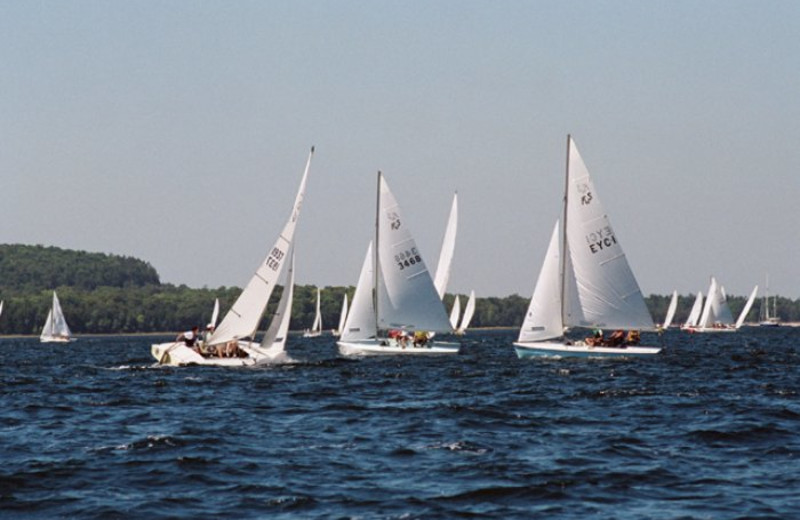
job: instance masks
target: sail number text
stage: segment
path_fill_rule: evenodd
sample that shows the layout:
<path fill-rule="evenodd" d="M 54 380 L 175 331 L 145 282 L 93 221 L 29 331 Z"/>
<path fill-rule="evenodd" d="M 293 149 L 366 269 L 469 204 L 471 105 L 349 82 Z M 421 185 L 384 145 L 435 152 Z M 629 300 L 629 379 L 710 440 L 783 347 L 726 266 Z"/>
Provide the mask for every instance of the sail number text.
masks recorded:
<path fill-rule="evenodd" d="M 417 252 L 416 248 L 412 248 L 409 250 L 403 251 L 395 255 L 394 259 L 399 267 L 400 271 L 415 264 L 422 263 L 422 259 L 418 252 Z"/>
<path fill-rule="evenodd" d="M 266 261 L 266 266 L 275 271 L 279 270 L 280 265 L 280 261 L 284 258 L 285 254 L 282 250 L 276 247 L 272 249 Z"/>
<path fill-rule="evenodd" d="M 618 243 L 611 227 L 609 226 L 605 226 L 586 235 L 585 238 L 589 248 L 593 254 L 597 253 Z"/>

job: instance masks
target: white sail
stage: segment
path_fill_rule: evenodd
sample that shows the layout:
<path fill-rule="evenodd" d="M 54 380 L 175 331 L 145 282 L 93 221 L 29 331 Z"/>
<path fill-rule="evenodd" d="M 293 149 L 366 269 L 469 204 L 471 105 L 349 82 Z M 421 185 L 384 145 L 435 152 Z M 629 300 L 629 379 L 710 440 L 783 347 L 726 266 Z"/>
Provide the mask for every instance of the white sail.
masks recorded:
<path fill-rule="evenodd" d="M 453 307 L 452 307 L 449 318 L 451 326 L 455 330 L 458 326 L 458 321 L 460 317 L 461 313 L 461 308 L 460 299 L 457 294 L 454 299 Z"/>
<path fill-rule="evenodd" d="M 712 328 L 715 326 L 730 326 L 734 325 L 732 314 L 727 303 L 724 290 L 718 283 L 714 277 L 712 277 L 702 315 L 698 324 L 699 328 Z"/>
<path fill-rule="evenodd" d="M 220 308 L 219 299 L 217 298 L 216 297 L 210 321 L 208 325 L 212 328 L 215 328 L 217 323 Z"/>
<path fill-rule="evenodd" d="M 520 330 L 518 341 L 523 342 L 529 342 L 540 341 L 557 338 L 563 335 L 563 326 L 561 314 L 561 284 L 559 272 L 560 268 L 559 223 L 556 222 L 524 321 Z"/>
<path fill-rule="evenodd" d="M 455 247 L 458 220 L 457 197 L 457 192 L 454 196 L 448 221 L 445 233 L 443 240 L 436 272 L 434 279 L 434 284 L 439 295 L 440 299 L 444 297 L 449 279 Z M 455 323 L 452 327 L 456 327 Z"/>
<path fill-rule="evenodd" d="M 749 297 L 738 318 L 735 324 L 735 328 L 739 328 L 741 327 L 755 300 L 758 290 L 758 285 L 756 285 Z"/>
<path fill-rule="evenodd" d="M 373 245 L 370 241 L 362 266 L 350 309 L 341 333 L 341 340 L 360 340 L 374 338 L 377 334 L 375 313 L 373 301 L 374 273 L 373 268 Z"/>
<path fill-rule="evenodd" d="M 293 300 L 294 284 L 294 268 L 295 260 L 294 249 L 292 248 L 290 257 L 291 258 L 285 279 L 283 290 L 279 303 L 270 325 L 261 343 L 260 349 L 270 358 L 274 357 L 285 350 L 286 341 L 288 333 L 291 316 L 291 309 Z"/>
<path fill-rule="evenodd" d="M 0 301 L 0 317 L 2 314 L 4 303 L 4 301 Z"/>
<path fill-rule="evenodd" d="M 703 307 L 703 295 L 701 291 L 699 291 L 696 296 L 695 301 L 691 309 L 688 318 L 683 326 L 688 328 L 697 326 Z"/>
<path fill-rule="evenodd" d="M 321 332 L 322 328 L 321 302 L 321 289 L 317 288 L 316 308 L 314 321 L 312 325 L 311 331 L 315 333 Z"/>
<path fill-rule="evenodd" d="M 344 329 L 347 316 L 348 312 L 348 297 L 346 291 L 343 297 L 343 301 L 340 316 L 337 332 L 341 335 Z"/>
<path fill-rule="evenodd" d="M 565 326 L 616 328 L 653 329 L 653 323 L 640 289 L 600 200 L 588 171 L 572 139 L 569 137 L 565 219 L 566 248 L 576 281 L 575 291 L 567 290 L 565 300 L 577 293 L 577 301 L 565 301 L 563 318 Z"/>
<path fill-rule="evenodd" d="M 448 316 L 421 254 L 400 211 L 399 206 L 380 171 L 378 177 L 377 253 L 378 265 L 377 304 L 378 328 L 387 329 L 406 329 L 439 332 L 452 332 Z"/>
<path fill-rule="evenodd" d="M 59 300 L 55 291 L 53 291 L 51 307 L 40 337 L 41 341 L 58 340 L 68 341 L 71 337 L 71 332 L 61 308 Z"/>
<path fill-rule="evenodd" d="M 668 307 L 664 322 L 661 328 L 665 329 L 669 328 L 673 320 L 675 313 L 677 309 L 678 299 L 678 295 L 677 291 L 673 291 L 670 303 Z"/>
<path fill-rule="evenodd" d="M 287 254 L 292 244 L 297 222 L 304 197 L 307 179 L 314 150 L 313 146 L 308 157 L 304 172 L 290 216 L 275 244 L 248 283 L 243 291 L 223 319 L 219 326 L 208 340 L 209 345 L 221 344 L 230 341 L 254 336 L 276 282 L 287 259 Z"/>
<path fill-rule="evenodd" d="M 458 327 L 458 331 L 462 333 L 468 328 L 474 314 L 476 302 L 475 301 L 475 294 L 474 290 L 471 290 L 469 298 L 465 308 L 464 314 L 462 318 L 460 326 Z"/>

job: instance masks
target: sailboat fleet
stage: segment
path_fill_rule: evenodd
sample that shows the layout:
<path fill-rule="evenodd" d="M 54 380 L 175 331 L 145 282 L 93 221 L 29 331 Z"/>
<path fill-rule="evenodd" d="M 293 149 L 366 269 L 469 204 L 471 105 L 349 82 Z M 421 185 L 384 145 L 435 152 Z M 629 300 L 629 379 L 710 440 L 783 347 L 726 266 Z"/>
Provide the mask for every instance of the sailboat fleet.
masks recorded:
<path fill-rule="evenodd" d="M 546 356 L 568 357 L 651 356 L 660 353 L 661 346 L 642 344 L 641 331 L 665 331 L 673 324 L 679 296 L 674 290 L 662 324 L 654 324 L 638 284 L 588 170 L 571 136 L 567 136 L 566 172 L 561 215 L 556 221 L 514 350 L 519 358 Z M 458 192 L 454 195 L 440 251 L 436 274 L 432 275 L 383 173 L 378 172 L 374 236 L 367 248 L 352 300 L 344 293 L 338 328 L 332 330 L 341 356 L 459 354 L 461 346 L 454 338 L 466 332 L 476 309 L 475 292 L 471 290 L 462 314 L 461 295 L 455 295 L 449 313 L 443 302 L 452 267 L 458 224 Z M 285 349 L 294 290 L 294 238 L 314 151 L 312 146 L 290 214 L 278 238 L 218 327 L 219 300 L 215 301 L 212 316 L 203 335 L 196 330 L 181 334 L 175 341 L 151 345 L 151 352 L 158 364 L 181 365 L 250 366 L 287 360 Z M 733 320 L 724 287 L 713 277 L 705 297 L 699 291 L 687 319 L 679 328 L 691 332 L 734 332 L 741 327 L 756 298 L 758 286 L 753 289 L 737 320 Z M 68 342 L 74 340 L 54 290 L 50 310 L 40 338 L 42 342 Z M 257 341 L 258 329 L 275 286 L 280 280 L 284 284 L 281 298 L 267 330 Z M 318 287 L 314 323 L 303 335 L 314 338 L 322 334 L 321 292 Z M 777 326 L 778 319 L 766 293 L 761 308 L 761 326 Z"/>

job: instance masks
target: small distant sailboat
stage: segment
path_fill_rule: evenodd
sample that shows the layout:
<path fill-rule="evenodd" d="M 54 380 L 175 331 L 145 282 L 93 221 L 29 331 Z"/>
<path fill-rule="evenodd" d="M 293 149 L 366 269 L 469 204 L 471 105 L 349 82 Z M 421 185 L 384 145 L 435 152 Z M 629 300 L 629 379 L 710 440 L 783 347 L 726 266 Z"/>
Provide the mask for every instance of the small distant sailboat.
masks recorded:
<path fill-rule="evenodd" d="M 335 337 L 339 337 L 344 329 L 347 316 L 348 312 L 348 297 L 345 291 L 343 298 L 343 300 L 338 327 L 337 329 L 332 332 Z"/>
<path fill-rule="evenodd" d="M 381 173 L 378 172 L 378 196 L 374 254 L 371 242 L 364 261 L 352 305 L 338 344 L 340 354 L 347 356 L 374 355 L 455 354 L 461 349 L 459 344 L 434 341 L 429 333 L 452 333 L 448 316 L 429 272 L 402 215 L 398 204 Z M 388 331 L 385 336 L 380 336 L 379 331 Z"/>
<path fill-rule="evenodd" d="M 177 366 L 192 365 L 249 366 L 276 362 L 285 356 L 285 343 L 291 311 L 294 281 L 294 261 L 293 238 L 304 198 L 307 180 L 314 151 L 312 146 L 290 215 L 276 241 L 224 318 L 205 343 L 205 348 L 216 347 L 235 350 L 235 355 L 231 357 L 220 357 L 216 355 L 201 354 L 199 350 L 180 342 L 153 344 L 150 352 L 160 364 Z M 290 266 L 286 271 L 283 293 L 272 321 L 260 344 L 254 340 L 269 300 L 286 264 Z"/>
<path fill-rule="evenodd" d="M 55 291 L 53 291 L 51 307 L 48 313 L 44 327 L 40 336 L 40 342 L 45 343 L 68 343 L 74 340 L 61 308 L 59 300 Z"/>
<path fill-rule="evenodd" d="M 315 317 L 311 328 L 306 330 L 303 336 L 307 338 L 317 337 L 321 336 L 322 332 L 321 298 L 321 292 L 319 288 L 317 288 L 317 293 L 316 306 Z"/>
<path fill-rule="evenodd" d="M 715 332 L 735 332 L 741 327 L 754 302 L 758 289 L 757 284 L 750 295 L 737 320 L 734 322 L 732 314 L 727 302 L 727 298 L 724 287 L 723 288 L 712 275 L 711 281 L 701 315 L 696 325 L 685 327 L 690 332 L 704 333 Z"/>
<path fill-rule="evenodd" d="M 681 326 L 681 330 L 690 330 L 696 327 L 699 321 L 703 306 L 703 295 L 701 291 L 698 291 L 694 303 L 692 307 L 685 323 Z"/>
<path fill-rule="evenodd" d="M 762 300 L 759 326 L 764 327 L 776 327 L 780 325 L 780 319 L 777 315 L 777 296 L 774 296 L 772 300 L 772 309 L 770 312 L 769 283 L 769 277 L 767 276 L 765 289 L 765 293 Z M 0 301 L 0 309 L 2 304 Z"/>
<path fill-rule="evenodd" d="M 674 318 L 675 313 L 677 309 L 678 299 L 678 295 L 677 291 L 673 291 L 671 298 L 663 324 L 659 327 L 661 331 L 662 330 L 667 330 L 671 325 Z"/>
<path fill-rule="evenodd" d="M 517 341 L 514 345 L 518 357 L 551 356 L 561 357 L 568 356 L 590 357 L 654 355 L 661 351 L 659 347 L 639 346 L 636 337 L 639 330 L 655 330 L 654 325 L 641 292 L 603 206 L 601 204 L 588 171 L 572 139 L 568 135 L 566 178 L 563 213 L 563 228 L 556 222 L 528 310 Z M 619 329 L 629 329 L 637 332 L 613 346 L 608 342 L 571 341 L 564 337 L 565 327 Z"/>
<path fill-rule="evenodd" d="M 454 327 L 455 329 L 455 334 L 459 335 L 463 335 L 466 331 L 471 321 L 474 314 L 476 302 L 475 301 L 475 293 L 473 289 L 470 293 L 460 324 Z M 452 322 L 452 314 L 451 316 L 451 324 Z"/>

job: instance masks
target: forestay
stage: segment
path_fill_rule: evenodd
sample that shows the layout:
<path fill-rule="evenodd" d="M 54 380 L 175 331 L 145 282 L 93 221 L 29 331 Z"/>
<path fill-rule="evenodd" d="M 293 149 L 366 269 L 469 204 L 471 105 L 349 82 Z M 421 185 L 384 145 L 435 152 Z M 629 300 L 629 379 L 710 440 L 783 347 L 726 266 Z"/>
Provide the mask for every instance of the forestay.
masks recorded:
<path fill-rule="evenodd" d="M 292 244 L 297 222 L 304 197 L 309 170 L 314 151 L 312 147 L 290 216 L 281 233 L 270 251 L 218 327 L 209 339 L 208 344 L 213 345 L 254 336 L 271 294 L 288 256 L 287 254 Z"/>
<path fill-rule="evenodd" d="M 572 285 L 564 288 L 565 297 L 563 318 L 565 326 L 614 328 L 653 329 L 654 325 L 637 282 L 633 274 L 585 165 L 572 139 L 568 137 L 568 164 L 565 208 L 567 260 L 565 264 L 574 271 L 574 278 L 565 275 L 565 284 Z"/>
<path fill-rule="evenodd" d="M 378 329 L 403 328 L 407 329 L 440 332 L 448 332 L 452 330 L 445 309 L 421 254 L 411 234 L 407 223 L 401 214 L 400 209 L 383 176 L 378 173 L 377 251 L 378 265 L 377 302 Z"/>

